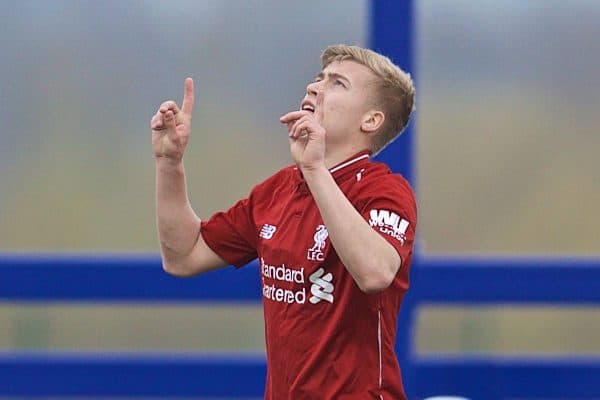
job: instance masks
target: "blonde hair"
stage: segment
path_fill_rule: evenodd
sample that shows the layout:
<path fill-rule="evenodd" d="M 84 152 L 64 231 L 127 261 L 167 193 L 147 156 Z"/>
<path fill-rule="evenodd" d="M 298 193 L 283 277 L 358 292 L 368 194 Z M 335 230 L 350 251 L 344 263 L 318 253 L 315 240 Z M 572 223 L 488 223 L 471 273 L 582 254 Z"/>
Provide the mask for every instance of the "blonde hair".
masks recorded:
<path fill-rule="evenodd" d="M 371 150 L 375 155 L 400 135 L 407 125 L 414 106 L 415 89 L 410 75 L 397 66 L 387 57 L 370 50 L 356 46 L 340 45 L 326 47 L 321 56 L 322 69 L 335 61 L 351 60 L 366 66 L 379 78 L 375 83 L 375 106 L 381 108 L 385 116 L 384 123 L 373 139 L 371 146 Z"/>

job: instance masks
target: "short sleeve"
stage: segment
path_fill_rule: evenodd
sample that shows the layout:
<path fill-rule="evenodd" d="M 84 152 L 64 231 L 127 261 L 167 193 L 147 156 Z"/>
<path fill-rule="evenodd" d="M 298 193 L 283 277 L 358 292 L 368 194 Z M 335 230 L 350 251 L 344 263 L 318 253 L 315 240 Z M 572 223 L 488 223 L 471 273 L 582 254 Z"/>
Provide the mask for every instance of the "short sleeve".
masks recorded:
<path fill-rule="evenodd" d="M 252 218 L 249 201 L 247 198 L 239 201 L 227 211 L 215 213 L 211 218 L 201 223 L 201 233 L 204 240 L 212 250 L 227 262 L 239 268 L 257 257 L 256 248 L 256 232 Z"/>
<path fill-rule="evenodd" d="M 377 185 L 379 190 L 362 194 L 360 203 L 359 211 L 372 228 L 391 244 L 397 251 L 402 261 L 403 270 L 411 261 L 416 230 L 417 216 L 416 203 L 410 186 L 402 180 L 394 180 L 383 185 Z"/>

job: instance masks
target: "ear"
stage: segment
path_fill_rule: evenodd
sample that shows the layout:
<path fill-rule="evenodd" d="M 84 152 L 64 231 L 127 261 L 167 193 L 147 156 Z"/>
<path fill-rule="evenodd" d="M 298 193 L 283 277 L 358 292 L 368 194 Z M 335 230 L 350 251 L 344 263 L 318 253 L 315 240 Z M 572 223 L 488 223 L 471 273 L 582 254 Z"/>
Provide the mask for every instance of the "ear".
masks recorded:
<path fill-rule="evenodd" d="M 369 135 L 375 134 L 382 126 L 385 120 L 385 116 L 383 112 L 376 110 L 370 110 L 364 114 L 361 123 L 361 131 Z"/>

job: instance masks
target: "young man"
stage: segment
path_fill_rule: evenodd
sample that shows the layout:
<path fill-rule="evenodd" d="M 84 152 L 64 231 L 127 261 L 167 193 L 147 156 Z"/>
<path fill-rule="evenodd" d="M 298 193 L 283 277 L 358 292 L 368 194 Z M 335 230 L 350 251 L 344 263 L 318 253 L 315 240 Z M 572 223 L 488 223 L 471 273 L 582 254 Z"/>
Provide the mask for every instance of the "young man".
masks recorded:
<path fill-rule="evenodd" d="M 151 120 L 152 144 L 156 160 L 157 220 L 164 270 L 173 275 L 190 276 L 228 265 L 239 267 L 258 257 L 262 282 L 268 369 L 265 400 L 298 399 L 405 399 L 399 368 L 394 351 L 397 317 L 402 299 L 407 289 L 416 223 L 416 205 L 409 183 L 382 164 L 369 161 L 370 157 L 398 136 L 407 124 L 413 107 L 414 89 L 410 76 L 379 54 L 359 47 L 341 45 L 328 47 L 322 55 L 322 70 L 308 88 L 299 109 L 281 117 L 280 121 L 287 126 L 291 152 L 295 165 L 285 168 L 255 187 L 247 198 L 240 201 L 227 211 L 217 213 L 208 220 L 200 221 L 188 201 L 182 158 L 189 138 L 194 98 L 192 79 L 186 79 L 182 108 L 172 101 L 164 102 Z"/>

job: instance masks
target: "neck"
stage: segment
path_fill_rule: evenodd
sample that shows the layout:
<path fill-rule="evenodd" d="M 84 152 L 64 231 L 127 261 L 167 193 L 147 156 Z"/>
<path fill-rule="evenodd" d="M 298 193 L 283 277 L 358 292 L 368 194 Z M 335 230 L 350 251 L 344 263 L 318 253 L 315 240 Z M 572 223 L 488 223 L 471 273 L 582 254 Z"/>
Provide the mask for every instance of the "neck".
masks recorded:
<path fill-rule="evenodd" d="M 325 159 L 325 165 L 328 170 L 335 166 L 346 160 L 356 154 L 362 151 L 368 150 L 368 148 L 361 146 L 349 146 L 345 148 L 333 149 L 328 148 L 326 152 Z"/>

